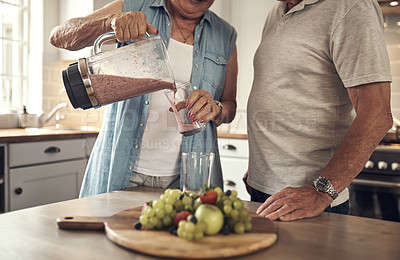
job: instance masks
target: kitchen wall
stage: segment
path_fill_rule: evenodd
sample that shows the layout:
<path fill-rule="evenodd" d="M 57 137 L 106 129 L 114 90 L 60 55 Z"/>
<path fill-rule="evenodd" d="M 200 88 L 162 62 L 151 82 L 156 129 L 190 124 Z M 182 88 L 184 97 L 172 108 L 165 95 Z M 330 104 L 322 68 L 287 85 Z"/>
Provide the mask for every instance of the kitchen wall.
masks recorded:
<path fill-rule="evenodd" d="M 384 16 L 385 26 L 384 31 L 384 35 L 389 55 L 391 68 L 392 80 L 392 93 L 391 97 L 392 113 L 396 118 L 400 118 L 400 15 L 396 14 Z"/>
<path fill-rule="evenodd" d="M 238 78 L 238 89 L 237 93 L 238 105 L 237 115 L 234 121 L 229 125 L 222 125 L 221 129 L 228 130 L 232 132 L 245 133 L 247 125 L 246 113 L 247 99 L 251 88 L 253 76 L 253 57 L 260 40 L 261 33 L 267 14 L 276 1 L 252 0 L 250 5 L 248 1 L 238 0 L 216 0 L 211 9 L 212 10 L 234 26 L 238 32 L 237 44 L 238 50 L 239 73 Z M 44 59 L 43 72 L 43 107 L 44 111 L 50 111 L 52 107 L 61 101 L 69 103 L 65 92 L 63 92 L 63 85 L 61 77 L 61 70 L 66 68 L 68 64 L 74 62 L 74 58 L 84 57 L 90 55 L 88 51 L 73 55 L 69 55 L 68 51 L 57 51 L 53 46 L 46 46 L 48 57 L 53 57 Z M 400 15 L 385 16 L 385 40 L 387 44 L 390 59 L 393 78 L 392 89 L 392 111 L 394 116 L 400 118 Z M 100 127 L 104 111 L 104 108 L 97 109 L 81 110 L 76 110 L 71 106 L 61 111 L 63 125 L 68 126 L 87 125 Z M 47 11 L 47 29 L 45 29 L 45 39 L 46 41 L 52 27 L 60 22 L 74 16 L 84 15 L 88 10 L 77 13 L 70 10 L 64 14 L 63 11 L 68 9 L 63 1 L 45 0 L 47 6 L 51 6 Z M 95 8 L 106 4 L 108 0 L 97 0 Z M 63 13 L 63 15 L 55 15 L 58 13 Z M 54 119 L 50 124 L 55 124 Z M 57 12 L 51 11 L 55 9 Z"/>

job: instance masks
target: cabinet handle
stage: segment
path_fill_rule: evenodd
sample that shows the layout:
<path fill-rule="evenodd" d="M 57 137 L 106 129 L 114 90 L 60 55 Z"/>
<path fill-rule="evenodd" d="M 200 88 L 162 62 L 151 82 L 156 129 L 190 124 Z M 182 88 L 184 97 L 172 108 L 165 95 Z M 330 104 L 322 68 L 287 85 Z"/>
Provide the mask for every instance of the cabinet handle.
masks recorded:
<path fill-rule="evenodd" d="M 238 149 L 233 145 L 229 144 L 228 145 L 224 145 L 222 148 L 226 150 L 233 150 L 233 151 Z"/>
<path fill-rule="evenodd" d="M 53 146 L 49 147 L 43 152 L 48 153 L 58 153 L 62 150 L 60 148 Z"/>
<path fill-rule="evenodd" d="M 233 181 L 229 180 L 225 180 L 224 183 L 225 185 L 230 186 L 234 186 L 232 187 L 236 186 L 236 183 Z"/>
<path fill-rule="evenodd" d="M 15 191 L 15 193 L 18 195 L 22 194 L 23 190 L 23 189 L 19 187 L 20 188 L 16 188 Z"/>

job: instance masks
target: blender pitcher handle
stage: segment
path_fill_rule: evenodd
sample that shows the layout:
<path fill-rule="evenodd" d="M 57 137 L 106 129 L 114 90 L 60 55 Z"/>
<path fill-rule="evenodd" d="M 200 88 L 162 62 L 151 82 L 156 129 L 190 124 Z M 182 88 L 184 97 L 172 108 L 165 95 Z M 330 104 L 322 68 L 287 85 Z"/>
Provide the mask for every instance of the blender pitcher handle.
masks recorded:
<path fill-rule="evenodd" d="M 105 42 L 109 42 L 111 41 L 117 44 L 118 42 L 115 36 L 115 32 L 109 32 L 101 35 L 96 39 L 94 43 L 93 48 L 94 55 L 101 53 L 101 50 L 102 46 Z M 151 36 L 146 32 L 146 36 L 149 37 Z"/>

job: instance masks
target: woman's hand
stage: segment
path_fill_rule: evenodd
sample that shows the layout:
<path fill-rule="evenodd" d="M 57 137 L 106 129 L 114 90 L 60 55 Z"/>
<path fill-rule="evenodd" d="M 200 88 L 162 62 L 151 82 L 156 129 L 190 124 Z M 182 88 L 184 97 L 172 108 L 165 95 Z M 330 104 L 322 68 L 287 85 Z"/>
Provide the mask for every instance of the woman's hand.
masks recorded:
<path fill-rule="evenodd" d="M 152 25 L 146 22 L 146 15 L 141 12 L 125 12 L 121 13 L 111 16 L 111 28 L 115 31 L 116 37 L 119 42 L 123 42 L 131 40 L 140 40 L 144 38 L 147 31 L 150 34 L 158 34 L 158 30 Z"/>
<path fill-rule="evenodd" d="M 186 107 L 189 108 L 188 116 L 193 122 L 198 121 L 205 123 L 210 121 L 214 119 L 220 112 L 220 108 L 212 97 L 210 93 L 201 89 L 199 90 L 193 90 L 186 103 Z"/>

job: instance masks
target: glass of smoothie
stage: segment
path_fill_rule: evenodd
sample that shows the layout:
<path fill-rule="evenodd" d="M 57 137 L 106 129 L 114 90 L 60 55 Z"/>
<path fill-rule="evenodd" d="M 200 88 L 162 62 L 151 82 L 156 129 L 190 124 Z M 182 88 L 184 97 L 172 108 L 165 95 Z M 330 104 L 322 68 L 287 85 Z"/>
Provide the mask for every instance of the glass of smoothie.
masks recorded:
<path fill-rule="evenodd" d="M 185 83 L 176 85 L 176 90 L 167 90 L 164 92 L 166 96 L 172 107 L 178 126 L 179 131 L 182 135 L 187 136 L 193 135 L 202 131 L 206 128 L 206 124 L 199 121 L 192 121 L 192 119 L 188 117 L 189 110 L 186 106 L 186 101 L 193 89 L 190 83 L 189 82 Z"/>
<path fill-rule="evenodd" d="M 183 191 L 189 191 L 198 192 L 206 183 L 210 187 L 211 181 L 212 170 L 214 159 L 214 153 L 202 152 L 191 152 L 189 153 L 182 153 L 183 169 Z"/>

